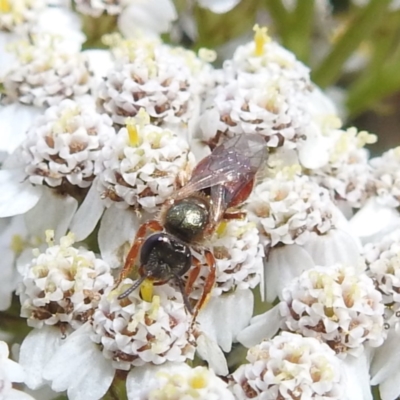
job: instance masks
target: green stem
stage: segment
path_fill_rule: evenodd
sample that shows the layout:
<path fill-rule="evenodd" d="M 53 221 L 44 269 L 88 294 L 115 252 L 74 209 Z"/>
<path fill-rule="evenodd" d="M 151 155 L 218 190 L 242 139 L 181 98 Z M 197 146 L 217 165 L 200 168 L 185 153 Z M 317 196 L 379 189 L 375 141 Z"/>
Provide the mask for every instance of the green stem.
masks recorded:
<path fill-rule="evenodd" d="M 342 67 L 345 62 L 354 52 L 363 40 L 367 39 L 381 21 L 387 10 L 390 0 L 371 0 L 367 6 L 359 10 L 359 14 L 355 18 L 330 52 L 321 63 L 314 71 L 312 78 L 316 84 L 323 88 L 335 83 L 340 74 Z"/>
<path fill-rule="evenodd" d="M 387 79 L 396 79 L 397 74 L 391 76 L 387 76 L 385 70 L 388 66 L 398 62 L 400 59 L 400 53 L 398 44 L 400 37 L 400 12 L 396 13 L 391 13 L 384 26 L 379 27 L 372 39 L 373 50 L 370 61 L 368 65 L 361 74 L 352 84 L 348 90 L 348 103 L 351 108 L 351 112 L 356 113 L 364 111 L 362 103 L 371 104 L 377 100 L 373 87 L 375 82 L 380 82 L 382 72 Z M 365 97 L 366 93 L 370 93 L 366 99 Z M 390 87 L 390 82 L 387 86 Z M 394 84 L 393 88 L 397 87 Z"/>
<path fill-rule="evenodd" d="M 357 91 L 351 91 L 347 100 L 347 105 L 350 115 L 353 117 L 359 114 L 377 101 L 382 99 L 387 96 L 394 93 L 400 89 L 400 76 L 399 72 L 400 54 L 398 56 L 385 65 L 383 67 L 380 71 L 373 76 L 370 76 L 369 79 L 364 81 L 364 85 L 360 85 Z"/>
<path fill-rule="evenodd" d="M 264 5 L 271 16 L 280 37 L 284 37 L 286 31 L 288 26 L 288 21 L 290 17 L 290 14 L 283 4 L 281 0 L 264 0 Z"/>
<path fill-rule="evenodd" d="M 372 387 L 372 391 L 373 399 L 376 400 L 381 400 L 380 394 L 379 392 L 379 388 L 378 386 L 374 386 Z"/>
<path fill-rule="evenodd" d="M 283 45 L 295 53 L 298 59 L 306 63 L 307 63 L 309 59 L 311 46 L 310 44 L 314 15 L 314 7 L 315 3 L 314 0 L 298 0 L 296 7 L 290 17 L 290 22 L 286 28 L 287 32 L 283 37 Z"/>
<path fill-rule="evenodd" d="M 110 388 L 106 394 L 103 398 L 103 400 L 127 400 L 126 381 L 127 377 L 127 373 L 123 371 L 117 370 L 114 379 Z"/>
<path fill-rule="evenodd" d="M 97 18 L 92 17 L 86 15 L 82 16 L 83 26 L 83 30 L 88 40 L 84 43 L 83 48 L 85 49 L 100 48 L 104 48 L 108 47 L 102 43 L 102 38 L 105 34 L 114 33 L 117 29 L 117 17 L 104 14 Z"/>

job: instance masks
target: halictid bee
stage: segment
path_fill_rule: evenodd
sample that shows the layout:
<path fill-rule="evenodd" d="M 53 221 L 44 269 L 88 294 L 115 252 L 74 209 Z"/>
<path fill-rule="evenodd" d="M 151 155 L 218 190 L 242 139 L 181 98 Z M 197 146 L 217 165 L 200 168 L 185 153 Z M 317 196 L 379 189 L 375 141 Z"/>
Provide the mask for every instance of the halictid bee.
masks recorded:
<path fill-rule="evenodd" d="M 212 153 L 199 162 L 195 168 L 189 181 L 164 203 L 157 219 L 148 221 L 139 228 L 118 280 L 118 284 L 129 274 L 134 266 L 138 264 L 139 279 L 118 298 L 123 299 L 148 279 L 158 286 L 171 280 L 175 280 L 183 296 L 186 308 L 194 317 L 206 302 L 215 282 L 216 276 L 215 257 L 207 247 L 208 241 L 223 219 L 242 218 L 243 214 L 238 208 L 249 196 L 253 188 L 257 172 L 267 159 L 267 148 L 263 136 L 255 134 L 238 136 L 228 139 L 214 149 Z M 201 262 L 191 253 L 191 248 L 199 252 L 203 251 L 209 270 L 201 296 L 193 309 L 188 298 L 201 267 Z M 185 286 L 181 277 L 189 271 Z"/>

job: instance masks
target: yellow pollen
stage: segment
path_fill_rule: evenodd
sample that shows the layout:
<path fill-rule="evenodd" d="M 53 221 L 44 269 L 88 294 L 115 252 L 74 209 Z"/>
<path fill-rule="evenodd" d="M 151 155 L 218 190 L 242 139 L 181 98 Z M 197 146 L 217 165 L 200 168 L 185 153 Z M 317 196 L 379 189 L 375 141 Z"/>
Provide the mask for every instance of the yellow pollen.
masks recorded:
<path fill-rule="evenodd" d="M 262 56 L 264 53 L 264 45 L 270 42 L 271 38 L 267 35 L 267 28 L 265 27 L 260 28 L 258 24 L 256 24 L 253 29 L 254 33 L 255 31 L 254 38 L 255 47 L 254 54 L 256 56 Z"/>
<path fill-rule="evenodd" d="M 227 222 L 226 220 L 222 220 L 219 224 L 216 230 L 217 235 L 220 237 L 224 236 L 224 235 L 226 232 L 227 226 Z"/>
<path fill-rule="evenodd" d="M 295 179 L 293 178 L 301 173 L 301 167 L 299 164 L 296 164 L 282 168 L 282 174 L 286 179 L 290 180 Z"/>
<path fill-rule="evenodd" d="M 0 12 L 3 13 L 7 13 L 11 12 L 11 3 L 7 0 L 0 0 Z"/>
<path fill-rule="evenodd" d="M 364 131 L 360 131 L 357 136 L 357 146 L 360 148 L 364 147 L 367 144 L 373 144 L 377 142 L 377 135 L 373 134 L 368 133 L 370 132 Z"/>
<path fill-rule="evenodd" d="M 71 107 L 71 108 L 64 110 L 62 114 L 61 115 L 59 120 L 53 124 L 52 131 L 54 134 L 69 133 L 73 133 L 75 129 L 74 128 L 72 121 L 75 116 L 79 115 L 79 108 L 77 107 Z"/>
<path fill-rule="evenodd" d="M 153 298 L 153 281 L 147 279 L 141 284 L 140 289 L 141 295 L 144 301 L 148 302 L 152 302 Z"/>
<path fill-rule="evenodd" d="M 11 244 L 10 246 L 12 250 L 15 254 L 21 254 L 24 249 L 24 243 L 23 239 L 20 235 L 16 234 L 17 235 L 13 235 L 11 240 Z"/>
<path fill-rule="evenodd" d="M 159 312 L 160 306 L 161 300 L 160 302 L 160 297 L 156 295 L 154 295 L 152 299 L 152 305 L 151 310 L 150 310 L 148 315 L 150 319 L 155 320 L 156 320 Z"/>
<path fill-rule="evenodd" d="M 129 142 L 130 146 L 135 147 L 137 147 L 140 143 L 140 137 L 136 124 L 136 120 L 132 118 L 127 118 L 125 122 L 126 122 L 126 127 L 128 132 Z"/>
<path fill-rule="evenodd" d="M 205 371 L 201 371 L 191 378 L 189 382 L 190 386 L 194 389 L 202 389 L 206 387 L 207 387 L 208 382 L 207 377 Z"/>
<path fill-rule="evenodd" d="M 144 108 L 140 108 L 140 109 L 135 118 L 136 122 L 137 120 L 137 126 L 138 124 L 140 128 L 143 128 L 145 126 L 150 124 L 150 117 L 149 115 Z"/>
<path fill-rule="evenodd" d="M 217 55 L 216 51 L 205 48 L 200 48 L 198 52 L 198 55 L 200 59 L 206 62 L 213 62 L 217 59 Z"/>
<path fill-rule="evenodd" d="M 45 233 L 45 239 L 48 246 L 53 246 L 54 244 L 54 230 L 46 230 Z"/>

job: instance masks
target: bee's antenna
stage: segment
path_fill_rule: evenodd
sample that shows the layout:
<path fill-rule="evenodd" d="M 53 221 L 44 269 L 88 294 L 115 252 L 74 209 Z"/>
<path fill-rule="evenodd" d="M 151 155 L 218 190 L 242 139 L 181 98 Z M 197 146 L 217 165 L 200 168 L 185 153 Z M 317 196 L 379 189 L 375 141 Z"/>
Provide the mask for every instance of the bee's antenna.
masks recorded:
<path fill-rule="evenodd" d="M 140 286 L 147 277 L 147 275 L 143 275 L 145 276 L 141 276 L 136 282 L 132 284 L 133 285 L 120 295 L 118 296 L 118 300 L 121 300 L 127 297 L 136 289 Z"/>

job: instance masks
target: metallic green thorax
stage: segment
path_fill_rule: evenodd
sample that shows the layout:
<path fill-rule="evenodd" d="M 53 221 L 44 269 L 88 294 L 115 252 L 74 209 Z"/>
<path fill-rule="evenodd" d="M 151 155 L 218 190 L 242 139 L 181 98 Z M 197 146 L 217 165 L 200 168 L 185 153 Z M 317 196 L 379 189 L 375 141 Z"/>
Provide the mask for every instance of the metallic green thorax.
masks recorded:
<path fill-rule="evenodd" d="M 167 232 L 174 235 L 185 242 L 189 242 L 193 240 L 204 231 L 208 221 L 208 211 L 205 202 L 200 199 L 191 197 L 177 202 L 167 211 L 166 215 L 165 228 Z"/>

